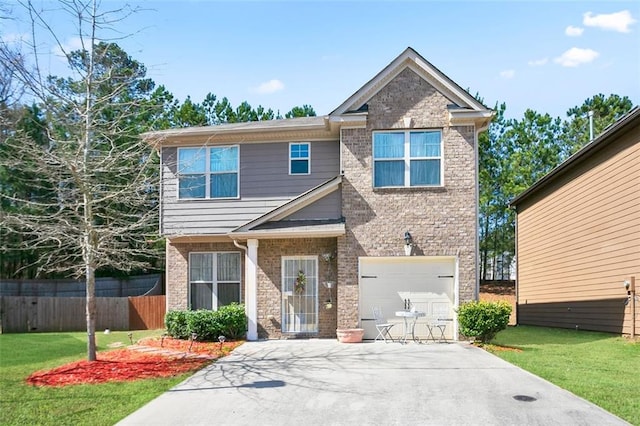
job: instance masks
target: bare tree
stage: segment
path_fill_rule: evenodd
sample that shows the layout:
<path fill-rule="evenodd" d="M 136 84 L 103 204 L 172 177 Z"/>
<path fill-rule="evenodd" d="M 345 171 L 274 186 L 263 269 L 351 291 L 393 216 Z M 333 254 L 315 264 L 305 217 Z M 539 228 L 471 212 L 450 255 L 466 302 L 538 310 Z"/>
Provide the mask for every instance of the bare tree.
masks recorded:
<path fill-rule="evenodd" d="M 96 322 L 95 274 L 99 268 L 110 268 L 122 271 L 146 268 L 157 253 L 153 244 L 157 238 L 157 153 L 137 136 L 141 125 L 138 118 L 148 104 L 145 95 L 153 88 L 153 82 L 144 78 L 146 71 L 143 66 L 130 58 L 115 44 L 98 37 L 99 31 L 112 25 L 131 10 L 120 9 L 108 12 L 99 12 L 97 0 L 72 0 L 58 2 L 76 25 L 77 35 L 82 44 L 80 51 L 68 52 L 50 26 L 44 13 L 35 9 L 30 2 L 23 4 L 29 12 L 34 30 L 33 49 L 38 45 L 35 40 L 36 28 L 48 30 L 66 56 L 71 70 L 70 77 L 47 77 L 38 64 L 38 52 L 34 52 L 31 69 L 20 60 L 9 63 L 12 73 L 37 101 L 38 108 L 0 147 L 0 166 L 12 176 L 11 184 L 0 187 L 0 199 L 5 207 L 0 214 L 0 225 L 11 232 L 23 235 L 24 249 L 37 250 L 40 255 L 36 265 L 43 271 L 63 273 L 86 280 L 86 312 L 89 361 L 96 360 L 95 326 Z"/>

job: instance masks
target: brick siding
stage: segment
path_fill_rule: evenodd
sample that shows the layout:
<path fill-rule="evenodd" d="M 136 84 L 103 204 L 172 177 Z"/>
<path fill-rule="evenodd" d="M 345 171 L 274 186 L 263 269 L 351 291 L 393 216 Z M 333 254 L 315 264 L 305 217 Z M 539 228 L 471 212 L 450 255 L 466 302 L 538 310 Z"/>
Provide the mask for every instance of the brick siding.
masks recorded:
<path fill-rule="evenodd" d="M 338 328 L 353 327 L 358 324 L 358 256 L 404 256 L 404 232 L 409 230 L 416 245 L 413 254 L 429 256 L 458 256 L 459 263 L 460 301 L 472 300 L 475 296 L 476 280 L 476 189 L 474 127 L 449 127 L 447 106 L 451 102 L 410 69 L 405 69 L 368 102 L 368 116 L 366 129 L 343 129 L 342 134 L 343 183 L 342 190 L 342 202 L 347 231 L 345 236 L 338 239 Z M 372 130 L 404 129 L 404 117 L 411 118 L 413 129 L 442 129 L 443 143 L 444 186 L 437 188 L 402 188 L 374 189 L 372 181 Z"/>
<path fill-rule="evenodd" d="M 167 310 L 184 310 L 188 309 L 189 299 L 189 276 L 188 261 L 190 252 L 223 252 L 228 251 L 241 252 L 242 264 L 241 300 L 244 300 L 244 252 L 236 247 L 232 242 L 204 243 L 172 243 L 167 239 L 166 250 L 166 274 Z"/>
<path fill-rule="evenodd" d="M 337 279 L 337 289 L 333 289 L 333 309 L 325 309 L 323 303 L 329 296 L 329 290 L 319 284 L 319 332 L 313 337 L 335 337 L 335 328 L 349 328 L 359 325 L 358 256 L 404 256 L 404 232 L 409 230 L 415 243 L 414 254 L 428 256 L 457 256 L 459 263 L 460 302 L 472 300 L 476 293 L 476 184 L 475 131 L 473 126 L 449 127 L 447 106 L 452 103 L 410 69 L 405 69 L 368 102 L 368 116 L 366 129 L 343 129 L 341 150 L 343 174 L 342 195 L 342 208 L 347 234 L 337 238 L 270 240 L 261 240 L 258 247 L 257 313 L 259 338 L 281 338 L 290 336 L 281 332 L 282 309 L 281 276 L 282 256 L 320 255 L 324 253 L 338 253 L 333 272 Z M 443 141 L 444 186 L 436 188 L 398 188 L 374 189 L 372 183 L 372 130 L 404 129 L 404 118 L 411 118 L 411 127 L 415 129 L 441 129 Z M 188 302 L 188 253 L 192 251 L 239 251 L 232 243 L 204 243 L 172 244 L 167 244 L 167 301 L 169 309 L 186 309 Z M 325 262 L 319 257 L 319 282 L 327 281 Z M 243 290 L 244 294 L 244 256 L 243 252 Z"/>
<path fill-rule="evenodd" d="M 322 283 L 330 279 L 329 274 L 334 282 L 336 275 L 336 261 L 330 262 L 331 272 L 327 269 L 328 264 L 320 256 L 325 253 L 336 254 L 336 238 L 311 239 L 303 238 L 304 239 L 261 240 L 258 249 L 258 284 L 257 317 L 259 338 L 308 337 L 336 337 L 336 289 L 332 289 L 333 308 L 325 309 L 324 303 L 329 297 L 329 290 Z M 318 265 L 319 293 L 318 298 L 319 320 L 319 330 L 317 334 L 289 334 L 281 332 L 282 310 L 282 295 L 281 291 L 282 261 L 282 256 L 310 256 L 308 255 L 318 256 Z"/>
<path fill-rule="evenodd" d="M 333 308 L 325 309 L 324 302 L 330 298 L 329 290 L 322 283 L 330 279 L 334 281 L 337 274 L 335 260 L 327 264 L 320 255 L 326 253 L 336 254 L 336 238 L 313 239 L 261 240 L 258 247 L 257 296 L 258 338 L 307 337 L 336 337 L 336 288 L 332 290 Z M 281 282 L 281 264 L 283 256 L 307 256 L 310 255 L 318 256 L 318 267 L 319 289 L 318 299 L 319 319 L 319 333 L 290 335 L 281 333 L 282 307 Z M 229 251 L 241 251 L 231 243 L 181 243 L 173 244 L 168 242 L 166 248 L 167 270 L 167 309 L 184 310 L 188 308 L 188 260 L 190 252 Z M 242 252 L 242 300 L 245 301 L 244 288 L 245 279 L 244 272 L 245 258 Z"/>

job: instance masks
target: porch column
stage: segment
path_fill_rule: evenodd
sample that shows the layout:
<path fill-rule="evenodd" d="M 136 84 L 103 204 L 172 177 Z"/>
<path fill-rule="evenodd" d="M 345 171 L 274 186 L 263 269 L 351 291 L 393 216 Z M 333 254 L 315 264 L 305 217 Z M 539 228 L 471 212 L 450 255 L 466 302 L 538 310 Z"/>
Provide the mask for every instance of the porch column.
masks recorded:
<path fill-rule="evenodd" d="M 258 340 L 257 325 L 257 273 L 258 251 L 258 239 L 247 239 L 247 252 L 245 258 L 245 305 L 248 322 L 247 340 Z"/>

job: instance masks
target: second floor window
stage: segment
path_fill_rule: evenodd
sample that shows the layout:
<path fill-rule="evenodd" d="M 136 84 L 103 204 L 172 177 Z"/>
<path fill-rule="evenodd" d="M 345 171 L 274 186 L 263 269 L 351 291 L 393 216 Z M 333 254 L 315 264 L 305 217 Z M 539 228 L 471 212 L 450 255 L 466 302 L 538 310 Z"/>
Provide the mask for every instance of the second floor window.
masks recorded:
<path fill-rule="evenodd" d="M 442 182 L 442 156 L 441 131 L 397 131 L 395 132 L 373 132 L 373 184 L 375 188 L 384 187 L 440 186 Z"/>
<path fill-rule="evenodd" d="M 238 198 L 239 164 L 239 146 L 219 146 L 217 147 L 178 148 L 178 195 L 180 199 L 227 198 Z"/>
<path fill-rule="evenodd" d="M 289 174 L 293 175 L 296 174 L 310 174 L 310 143 L 289 143 Z"/>

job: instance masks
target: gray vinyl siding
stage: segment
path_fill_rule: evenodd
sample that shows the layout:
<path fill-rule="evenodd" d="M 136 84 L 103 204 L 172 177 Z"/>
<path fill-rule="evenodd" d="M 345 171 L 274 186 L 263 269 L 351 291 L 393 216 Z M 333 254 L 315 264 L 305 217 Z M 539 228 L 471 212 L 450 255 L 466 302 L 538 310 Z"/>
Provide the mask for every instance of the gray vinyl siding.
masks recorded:
<path fill-rule="evenodd" d="M 311 173 L 307 175 L 289 175 L 289 142 L 254 144 L 242 145 L 240 149 L 240 165 L 241 169 L 240 186 L 240 197 L 274 197 L 283 196 L 294 197 L 338 175 L 339 171 L 339 146 L 338 141 L 322 142 L 310 142 L 311 158 L 310 163 Z"/>
<path fill-rule="evenodd" d="M 306 220 L 329 219 L 339 219 L 341 216 L 341 191 L 338 190 L 320 199 L 308 206 L 294 213 L 286 218 L 286 220 Z"/>
<path fill-rule="evenodd" d="M 311 142 L 311 175 L 289 175 L 289 167 L 288 142 L 244 144 L 240 145 L 240 198 L 232 200 L 177 200 L 177 147 L 162 148 L 162 186 L 161 233 L 165 235 L 208 235 L 225 233 L 270 211 L 306 191 L 338 175 L 339 171 L 339 141 L 317 141 Z M 318 208 L 322 211 L 330 210 L 336 206 L 328 207 L 326 202 L 321 202 Z"/>

